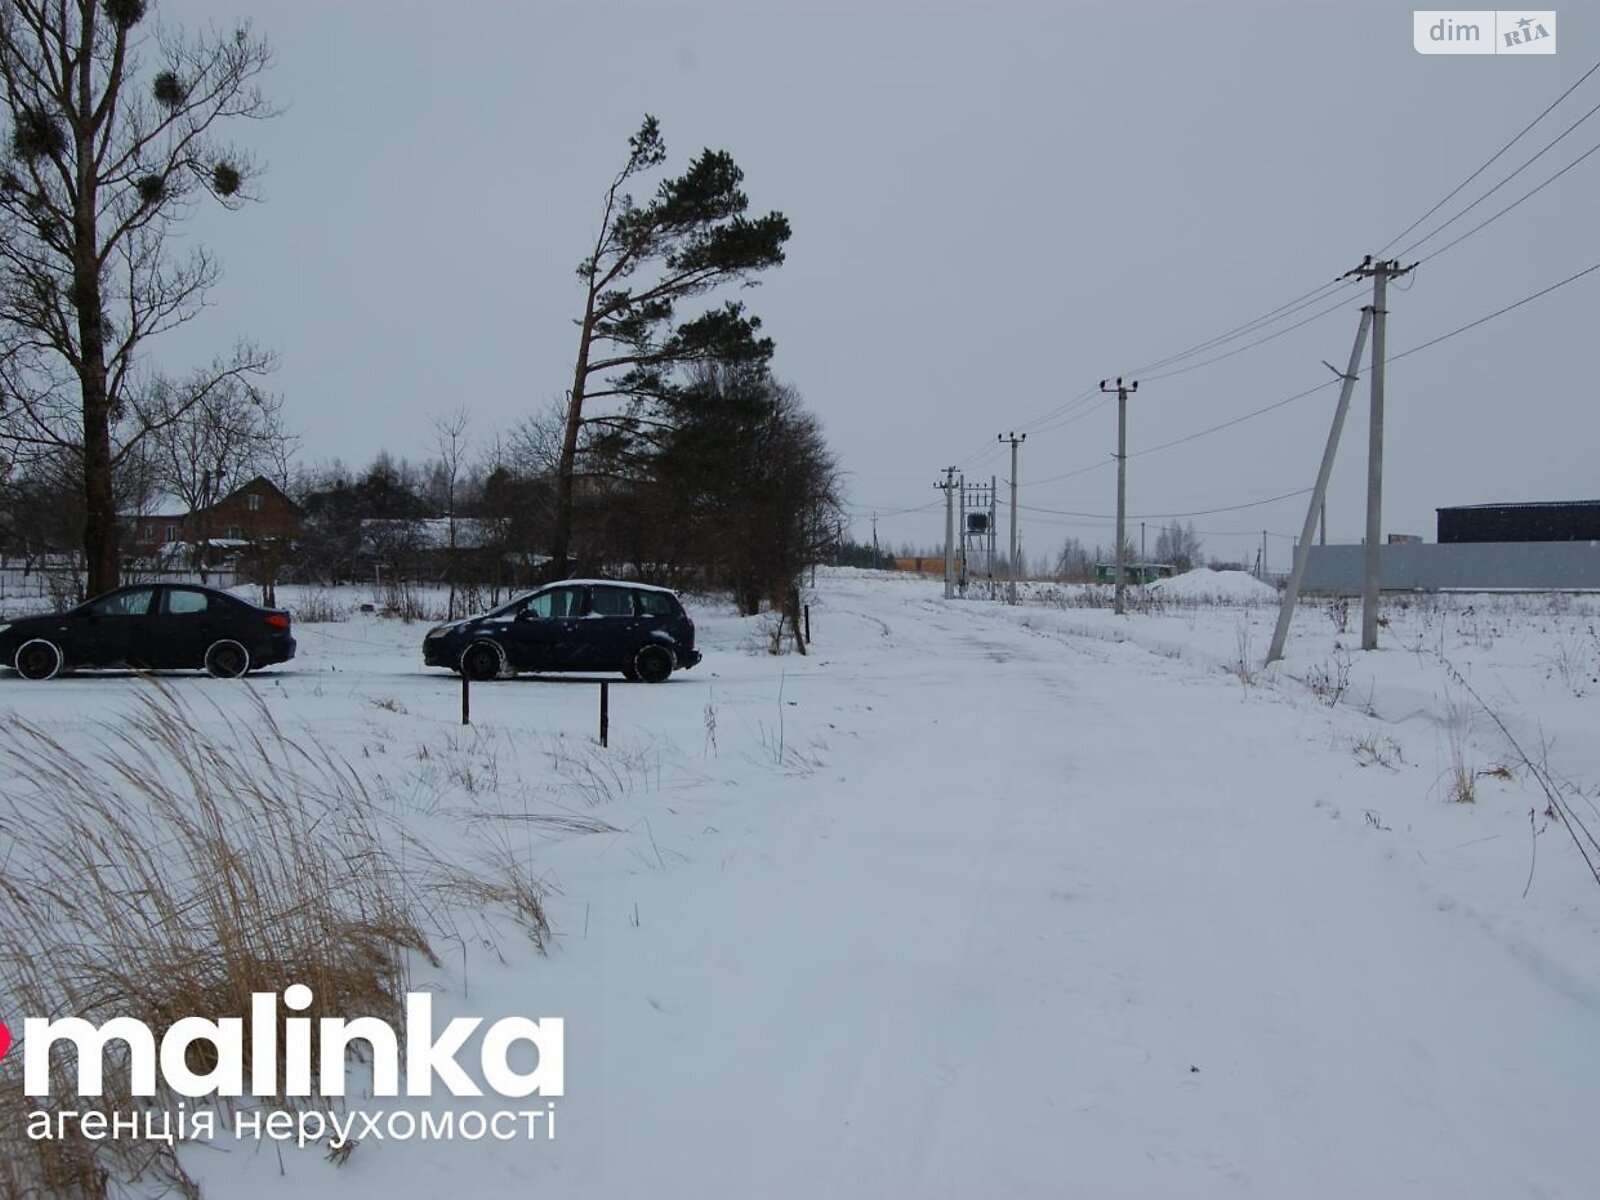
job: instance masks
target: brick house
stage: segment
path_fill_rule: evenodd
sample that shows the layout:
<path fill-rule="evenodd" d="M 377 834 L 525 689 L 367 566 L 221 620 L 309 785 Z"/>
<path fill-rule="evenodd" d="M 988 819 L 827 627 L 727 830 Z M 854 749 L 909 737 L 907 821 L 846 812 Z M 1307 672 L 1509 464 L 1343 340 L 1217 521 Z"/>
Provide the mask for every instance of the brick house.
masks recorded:
<path fill-rule="evenodd" d="M 257 476 L 206 508 L 183 513 L 161 513 L 127 518 L 128 528 L 124 538 L 124 553 L 131 557 L 152 560 L 173 558 L 181 547 L 192 553 L 193 547 L 202 542 L 210 543 L 212 560 L 230 556 L 232 551 L 292 541 L 300 536 L 304 522 L 300 508 L 282 490 L 263 476 Z"/>

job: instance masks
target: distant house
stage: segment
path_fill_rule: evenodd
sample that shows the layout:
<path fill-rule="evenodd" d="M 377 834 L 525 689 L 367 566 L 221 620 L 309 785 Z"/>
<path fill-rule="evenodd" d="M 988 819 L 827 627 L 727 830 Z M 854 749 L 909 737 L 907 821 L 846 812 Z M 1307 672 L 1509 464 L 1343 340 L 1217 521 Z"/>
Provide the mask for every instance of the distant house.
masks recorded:
<path fill-rule="evenodd" d="M 263 476 L 257 476 L 211 505 L 182 513 L 170 507 L 164 512 L 125 518 L 128 528 L 124 538 L 124 552 L 131 557 L 157 563 L 188 565 L 198 547 L 205 546 L 205 561 L 213 564 L 252 547 L 290 542 L 300 536 L 304 522 L 300 508 L 282 490 Z"/>
<path fill-rule="evenodd" d="M 448 517 L 430 518 L 372 518 L 361 520 L 358 556 L 362 567 L 381 576 L 393 574 L 419 580 L 446 580 L 453 574 L 461 578 L 513 583 L 530 583 L 549 558 L 508 544 L 509 524 L 502 519 L 459 517 L 452 522 Z"/>

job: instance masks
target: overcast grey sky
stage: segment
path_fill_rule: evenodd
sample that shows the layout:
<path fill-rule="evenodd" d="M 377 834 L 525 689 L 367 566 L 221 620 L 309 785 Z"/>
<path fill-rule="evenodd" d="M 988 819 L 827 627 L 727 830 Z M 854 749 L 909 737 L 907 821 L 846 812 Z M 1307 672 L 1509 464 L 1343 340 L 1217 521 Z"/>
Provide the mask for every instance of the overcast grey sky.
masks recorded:
<path fill-rule="evenodd" d="M 1115 403 L 1064 406 L 1097 381 L 1186 349 L 1319 287 L 1401 233 L 1591 66 L 1600 52 L 1592 6 L 1560 8 L 1555 56 L 1421 56 L 1412 49 L 1412 7 L 1383 2 L 1073 3 L 524 2 L 375 0 L 164 0 L 163 18 L 190 25 L 250 18 L 276 50 L 267 86 L 285 114 L 236 133 L 267 167 L 260 205 L 191 225 L 226 268 L 206 316 L 153 354 L 173 370 L 247 333 L 281 352 L 274 383 L 311 459 L 426 455 L 430 414 L 467 404 L 480 437 L 560 398 L 569 381 L 580 295 L 574 271 L 599 219 L 599 200 L 644 112 L 660 117 L 674 169 L 705 146 L 728 149 L 744 169 L 753 207 L 785 211 L 795 228 L 786 264 L 745 297 L 779 345 L 775 368 L 821 417 L 846 469 L 858 537 L 876 508 L 883 542 L 930 544 L 943 535 L 940 510 L 888 514 L 938 500 L 933 481 L 952 462 L 981 478 L 1006 471 L 994 435 L 1029 430 L 1021 461 L 1024 546 L 1036 555 L 1072 536 L 1109 545 L 1114 496 Z M 1593 379 L 1600 273 L 1390 368 L 1385 531 L 1432 535 L 1441 504 L 1600 496 Z M 1518 209 L 1426 264 L 1391 300 L 1391 354 L 1458 327 L 1600 260 L 1596 154 Z M 1311 483 L 1336 394 L 1332 387 L 1266 416 L 1129 462 L 1131 514 L 1201 513 L 1300 490 Z M 1144 382 L 1130 407 L 1130 452 L 1185 436 L 1332 378 L 1320 361 L 1345 362 L 1363 297 L 1353 290 L 1339 310 L 1211 366 Z M 1244 557 L 1260 536 L 1298 531 L 1305 498 L 1192 518 L 1211 552 Z M 1359 540 L 1364 523 L 1365 390 L 1362 386 L 1331 491 L 1329 540 Z M 1600 102 L 1598 72 L 1475 184 L 1391 252 L 1430 230 Z M 1444 244 L 1600 142 L 1599 116 L 1410 258 Z M 1215 351 L 1230 350 L 1329 308 L 1339 295 Z M 1286 565 L 1289 539 L 1272 538 L 1273 566 Z"/>

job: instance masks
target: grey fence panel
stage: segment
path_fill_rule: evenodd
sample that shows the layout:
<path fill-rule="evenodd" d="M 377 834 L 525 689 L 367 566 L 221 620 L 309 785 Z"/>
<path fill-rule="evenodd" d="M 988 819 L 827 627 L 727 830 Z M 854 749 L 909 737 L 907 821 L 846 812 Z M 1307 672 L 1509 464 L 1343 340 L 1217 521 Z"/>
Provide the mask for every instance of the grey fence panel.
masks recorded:
<path fill-rule="evenodd" d="M 1502 543 L 1393 544 L 1380 547 L 1380 587 L 1386 591 L 1505 590 L 1551 590 L 1600 591 L 1600 542 L 1510 542 Z M 1308 559 L 1304 590 L 1325 593 L 1359 593 L 1362 588 L 1365 549 L 1360 545 L 1312 546 Z"/>

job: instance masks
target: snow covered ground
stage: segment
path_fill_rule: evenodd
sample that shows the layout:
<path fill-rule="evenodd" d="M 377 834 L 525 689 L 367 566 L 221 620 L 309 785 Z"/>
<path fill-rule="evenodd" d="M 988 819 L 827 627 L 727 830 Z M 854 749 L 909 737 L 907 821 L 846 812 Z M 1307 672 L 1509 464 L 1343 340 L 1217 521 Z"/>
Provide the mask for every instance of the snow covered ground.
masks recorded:
<path fill-rule="evenodd" d="M 1118 1197 L 1591 1196 L 1600 1172 L 1592 1099 L 1600 1070 L 1600 888 L 1491 710 L 1592 830 L 1600 759 L 1593 732 L 1600 695 L 1600 605 L 1592 598 L 1504 596 L 1391 600 L 1379 652 L 1359 653 L 1359 607 L 1302 606 L 1283 665 L 1259 669 L 1277 610 L 1224 585 L 1225 603 L 1143 596 L 1119 619 L 1095 589 L 1030 586 L 1020 606 L 942 600 L 938 581 L 833 571 L 814 588 L 812 655 L 767 656 L 766 621 L 690 598 L 707 661 L 663 686 L 613 686 L 611 747 L 597 746 L 595 686 L 528 679 L 474 687 L 472 727 L 459 725 L 459 683 L 420 665 L 421 626 L 368 616 L 297 626 L 301 656 L 244 684 L 178 676 L 166 681 L 202 723 L 243 716 L 251 689 L 286 727 L 348 759 L 403 827 L 442 843 L 503 846 L 544 880 L 554 942 L 541 956 L 511 920 L 486 914 L 488 933 L 443 946 L 441 968 L 414 964 L 412 986 L 437 989 L 444 1014 L 566 1018 L 566 1087 L 555 1141 L 363 1142 L 337 1167 L 320 1151 L 230 1143 L 186 1148 L 183 1161 L 214 1197 L 423 1197 L 1068 1196 Z M 0 677 L 0 714 L 24 714 L 76 745 L 129 710 L 141 681 L 113 675 L 37 685 Z"/>

